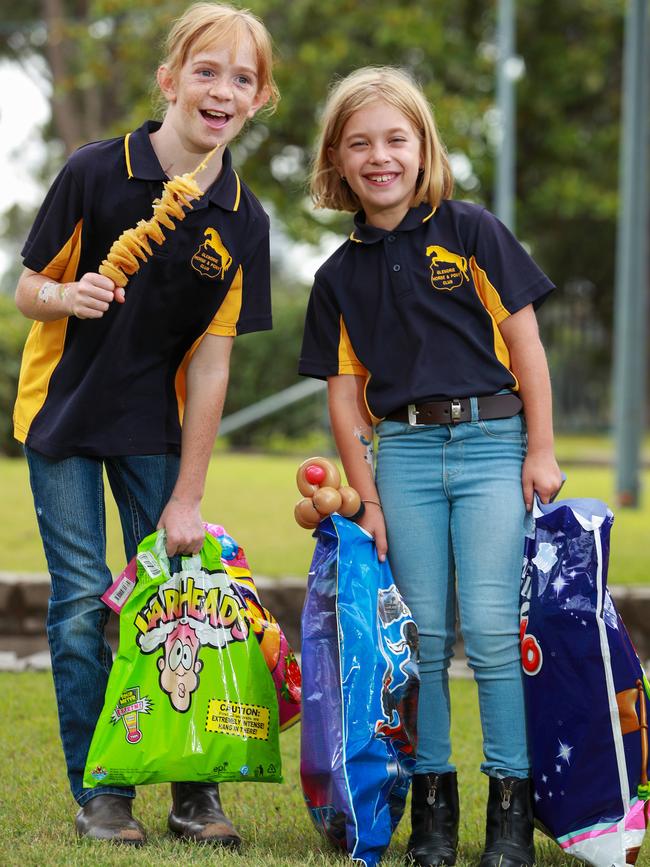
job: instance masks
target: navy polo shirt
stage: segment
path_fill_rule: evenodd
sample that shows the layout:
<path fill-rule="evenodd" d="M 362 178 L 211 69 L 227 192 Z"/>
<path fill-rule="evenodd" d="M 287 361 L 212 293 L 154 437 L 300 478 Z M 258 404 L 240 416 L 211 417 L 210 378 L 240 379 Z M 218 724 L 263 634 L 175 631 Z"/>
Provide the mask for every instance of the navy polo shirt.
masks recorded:
<path fill-rule="evenodd" d="M 43 454 L 58 457 L 73 455 L 106 456 L 178 452 L 185 390 L 184 374 L 192 352 L 206 333 L 230 336 L 271 328 L 269 241 L 269 221 L 260 204 L 232 169 L 230 153 L 223 151 L 223 170 L 214 183 L 173 230 L 162 227 L 167 240 L 160 246 L 151 240 L 153 254 L 128 281 L 125 304 L 113 303 L 101 319 L 81 320 L 74 317 L 34 323 L 26 343 L 14 416 L 16 438 Z M 77 280 L 86 272 L 95 272 L 122 231 L 152 217 L 152 200 L 161 195 L 166 176 L 148 138 L 161 124 L 149 122 L 125 137 L 88 144 L 73 154 L 50 188 L 23 249 L 24 265 L 61 283 Z"/>
<path fill-rule="evenodd" d="M 320 378 L 342 374 L 366 376 L 366 402 L 371 415 L 379 419 L 407 404 L 436 399 L 449 399 L 492 394 L 504 389 L 518 390 L 518 383 L 510 365 L 509 353 L 498 326 L 504 319 L 532 302 L 536 307 L 554 287 L 506 227 L 484 208 L 470 203 L 445 199 L 436 209 L 425 203 L 409 210 L 400 225 L 391 232 L 365 223 L 363 213 L 357 214 L 352 235 L 317 271 L 309 302 L 299 367 L 300 374 Z"/>

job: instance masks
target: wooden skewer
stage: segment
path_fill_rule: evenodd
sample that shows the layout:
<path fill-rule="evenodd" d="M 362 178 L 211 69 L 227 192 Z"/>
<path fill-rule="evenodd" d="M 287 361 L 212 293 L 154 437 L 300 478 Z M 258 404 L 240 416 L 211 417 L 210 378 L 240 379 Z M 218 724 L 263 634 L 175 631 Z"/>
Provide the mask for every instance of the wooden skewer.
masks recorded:
<path fill-rule="evenodd" d="M 194 178 L 196 174 L 203 170 L 207 165 L 207 164 L 216 151 L 221 147 L 221 143 L 218 143 L 206 156 L 200 164 L 187 176 L 192 179 Z"/>
<path fill-rule="evenodd" d="M 153 215 L 149 221 L 140 221 L 138 227 L 125 230 L 113 244 L 106 257 L 99 266 L 98 272 L 112 279 L 118 287 L 125 287 L 128 281 L 128 276 L 139 270 L 140 264 L 139 259 L 145 261 L 152 252 L 147 239 L 150 237 L 159 244 L 164 242 L 165 237 L 160 227 L 161 223 L 171 230 L 175 229 L 172 215 L 178 220 L 184 219 L 186 213 L 182 211 L 181 205 L 189 209 L 193 207 L 191 199 L 199 198 L 203 193 L 194 179 L 196 174 L 204 169 L 215 152 L 222 146 L 220 142 L 211 150 L 192 172 L 174 176 L 164 183 L 162 197 L 153 202 Z M 173 189 L 174 183 L 178 189 Z"/>

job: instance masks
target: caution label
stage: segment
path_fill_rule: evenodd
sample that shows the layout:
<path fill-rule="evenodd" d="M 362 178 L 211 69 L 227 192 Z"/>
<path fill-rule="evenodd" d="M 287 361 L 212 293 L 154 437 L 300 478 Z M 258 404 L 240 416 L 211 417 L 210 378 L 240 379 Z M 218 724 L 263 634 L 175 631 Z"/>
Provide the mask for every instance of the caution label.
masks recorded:
<path fill-rule="evenodd" d="M 244 739 L 253 739 L 268 740 L 270 712 L 268 707 L 235 702 L 225 699 L 209 699 L 206 726 L 206 732 L 215 732 L 230 735 Z"/>

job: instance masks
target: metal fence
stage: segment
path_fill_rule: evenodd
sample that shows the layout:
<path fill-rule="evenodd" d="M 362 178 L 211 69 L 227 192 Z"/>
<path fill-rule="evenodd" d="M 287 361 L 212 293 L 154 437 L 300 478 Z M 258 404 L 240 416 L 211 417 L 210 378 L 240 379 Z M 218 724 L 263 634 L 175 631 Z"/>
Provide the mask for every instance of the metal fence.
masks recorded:
<path fill-rule="evenodd" d="M 589 281 L 576 281 L 565 285 L 549 303 L 542 306 L 538 313 L 540 331 L 547 355 L 552 379 L 554 407 L 554 424 L 557 431 L 582 431 L 597 432 L 609 429 L 611 422 L 611 381 L 612 357 L 611 334 L 596 314 L 596 287 Z"/>

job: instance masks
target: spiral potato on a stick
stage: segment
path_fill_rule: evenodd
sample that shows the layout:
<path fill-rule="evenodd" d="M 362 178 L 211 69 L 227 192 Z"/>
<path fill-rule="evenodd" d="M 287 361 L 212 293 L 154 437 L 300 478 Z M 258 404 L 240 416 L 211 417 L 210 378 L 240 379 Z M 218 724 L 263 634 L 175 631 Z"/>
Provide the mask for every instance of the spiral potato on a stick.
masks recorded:
<path fill-rule="evenodd" d="M 172 231 L 176 228 L 174 220 L 180 221 L 186 217 L 186 209 L 193 209 L 192 200 L 200 198 L 203 192 L 194 179 L 195 175 L 203 169 L 219 146 L 218 144 L 192 172 L 176 176 L 164 183 L 162 197 L 153 200 L 153 216 L 148 220 L 140 220 L 135 227 L 125 230 L 113 243 L 106 257 L 99 266 L 99 273 L 111 279 L 119 287 L 125 287 L 130 276 L 139 270 L 140 264 L 153 254 L 150 239 L 159 245 L 166 241 L 162 226 Z"/>

